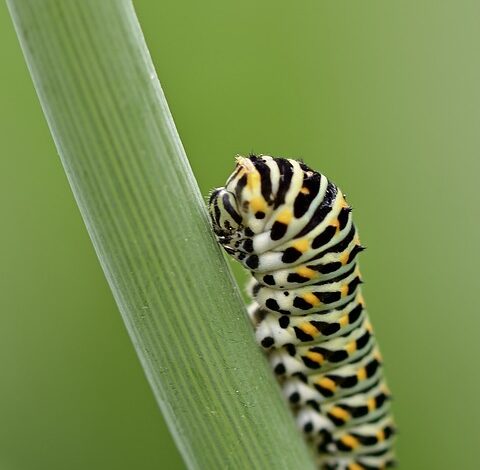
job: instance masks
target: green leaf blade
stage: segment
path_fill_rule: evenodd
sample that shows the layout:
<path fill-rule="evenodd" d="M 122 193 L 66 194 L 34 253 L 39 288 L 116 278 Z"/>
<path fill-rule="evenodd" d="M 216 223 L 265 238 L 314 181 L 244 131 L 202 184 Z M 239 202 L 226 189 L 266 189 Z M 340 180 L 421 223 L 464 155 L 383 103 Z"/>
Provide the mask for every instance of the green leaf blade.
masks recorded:
<path fill-rule="evenodd" d="M 187 160 L 154 69 L 130 1 L 9 0 L 9 6 L 34 83 L 75 197 L 102 266 L 155 396 L 189 468 L 262 468 L 313 469 L 310 457 L 262 355 L 255 343 L 237 288 L 209 227 L 203 200 Z"/>

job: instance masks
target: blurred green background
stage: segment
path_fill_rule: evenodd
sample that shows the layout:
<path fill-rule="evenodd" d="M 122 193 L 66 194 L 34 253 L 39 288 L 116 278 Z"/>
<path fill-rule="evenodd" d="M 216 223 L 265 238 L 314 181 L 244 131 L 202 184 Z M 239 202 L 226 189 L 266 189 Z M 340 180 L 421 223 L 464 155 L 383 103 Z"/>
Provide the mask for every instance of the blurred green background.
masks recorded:
<path fill-rule="evenodd" d="M 480 316 L 476 308 L 479 257 L 478 184 L 480 137 L 480 54 L 479 1 L 437 1 L 370 2 L 305 0 L 300 2 L 207 0 L 203 2 L 137 0 L 135 5 L 175 120 L 203 193 L 223 182 L 233 167 L 233 155 L 250 151 L 301 158 L 329 176 L 347 192 L 364 242 L 369 248 L 362 260 L 367 302 L 384 353 L 400 431 L 398 446 L 402 469 L 469 469 L 478 467 L 480 378 L 476 370 L 479 351 Z M 5 4 L 0 5 L 1 80 L 0 95 L 0 200 L 2 227 L 0 234 L 0 470 L 143 469 L 184 469 L 160 416 L 106 284 L 74 202 L 33 89 Z"/>

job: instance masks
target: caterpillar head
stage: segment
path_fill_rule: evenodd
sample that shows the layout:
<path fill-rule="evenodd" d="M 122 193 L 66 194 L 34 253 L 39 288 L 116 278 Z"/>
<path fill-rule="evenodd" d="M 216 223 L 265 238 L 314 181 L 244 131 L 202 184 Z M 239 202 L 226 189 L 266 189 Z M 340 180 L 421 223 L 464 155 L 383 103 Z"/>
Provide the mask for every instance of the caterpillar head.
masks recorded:
<path fill-rule="evenodd" d="M 237 200 L 234 194 L 225 188 L 218 188 L 212 191 L 209 200 L 209 212 L 214 231 L 220 243 L 224 245 L 229 245 L 243 227 L 243 220 L 239 210 Z"/>
<path fill-rule="evenodd" d="M 236 160 L 236 167 L 228 179 L 225 187 L 215 189 L 210 195 L 209 204 L 209 211 L 215 233 L 222 244 L 227 243 L 246 227 L 254 233 L 262 231 L 265 221 L 271 210 L 271 204 L 266 201 L 262 192 L 261 176 L 258 166 L 261 165 L 265 166 L 264 158 L 272 159 L 269 157 L 258 157 L 254 156 L 244 157 L 238 156 Z"/>

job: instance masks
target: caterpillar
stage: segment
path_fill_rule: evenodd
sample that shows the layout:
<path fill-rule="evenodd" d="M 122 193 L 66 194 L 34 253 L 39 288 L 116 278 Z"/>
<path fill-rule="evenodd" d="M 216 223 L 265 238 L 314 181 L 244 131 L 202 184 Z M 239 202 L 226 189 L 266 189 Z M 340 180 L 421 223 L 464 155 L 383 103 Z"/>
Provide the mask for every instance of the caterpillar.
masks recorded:
<path fill-rule="evenodd" d="M 285 397 L 290 404 L 298 425 L 314 453 L 319 470 L 369 470 L 390 468 L 395 465 L 394 448 L 395 426 L 390 408 L 391 395 L 382 374 L 382 359 L 375 340 L 361 291 L 362 280 L 356 256 L 364 249 L 352 220 L 351 208 L 341 190 L 324 176 L 298 160 L 251 155 L 247 157 L 237 157 L 235 169 L 223 187 L 212 190 L 209 200 L 209 212 L 216 237 L 227 253 L 240 262 L 252 275 L 248 288 L 252 303 L 247 310 L 255 328 L 256 339 L 265 351 Z"/>

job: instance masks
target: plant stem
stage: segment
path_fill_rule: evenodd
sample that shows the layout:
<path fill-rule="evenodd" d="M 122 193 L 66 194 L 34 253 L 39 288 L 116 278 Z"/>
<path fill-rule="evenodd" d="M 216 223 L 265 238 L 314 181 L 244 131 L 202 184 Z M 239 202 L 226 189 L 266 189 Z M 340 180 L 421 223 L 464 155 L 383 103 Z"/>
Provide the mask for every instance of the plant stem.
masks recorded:
<path fill-rule="evenodd" d="M 203 200 L 187 161 L 130 0 L 7 0 L 33 81 L 75 197 L 109 284 L 151 387 L 188 467 L 203 469 L 310 469 L 313 464 L 263 356 L 256 345 L 237 288 L 209 227 Z"/>

